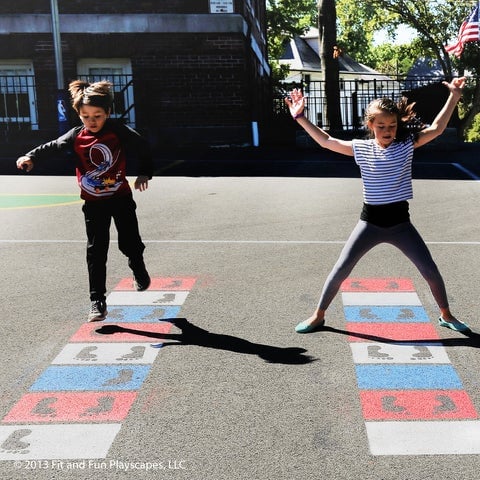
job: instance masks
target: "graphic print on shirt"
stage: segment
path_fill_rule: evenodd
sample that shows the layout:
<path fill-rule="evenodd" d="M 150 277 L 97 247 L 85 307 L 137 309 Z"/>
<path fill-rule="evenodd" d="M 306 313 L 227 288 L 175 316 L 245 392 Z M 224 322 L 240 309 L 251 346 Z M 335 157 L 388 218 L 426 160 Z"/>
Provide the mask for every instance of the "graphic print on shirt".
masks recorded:
<path fill-rule="evenodd" d="M 102 143 L 96 143 L 90 147 L 89 154 L 90 163 L 96 167 L 96 168 L 85 173 L 81 178 L 80 184 L 82 189 L 92 195 L 99 197 L 112 196 L 121 186 L 123 182 L 122 177 L 122 172 L 117 170 L 115 166 L 120 154 L 120 150 L 116 151 L 115 159 L 114 155 L 108 146 Z M 113 169 L 113 175 L 108 175 L 108 172 Z"/>

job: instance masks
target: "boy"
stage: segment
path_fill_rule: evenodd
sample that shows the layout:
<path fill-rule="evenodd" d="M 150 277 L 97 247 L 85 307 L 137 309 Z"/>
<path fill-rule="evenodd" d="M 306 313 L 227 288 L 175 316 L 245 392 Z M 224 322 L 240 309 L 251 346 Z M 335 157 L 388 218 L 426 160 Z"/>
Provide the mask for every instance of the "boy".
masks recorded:
<path fill-rule="evenodd" d="M 39 146 L 17 159 L 17 168 L 31 171 L 35 162 L 48 158 L 51 153 L 73 151 L 76 159 L 76 174 L 84 204 L 82 208 L 85 220 L 87 237 L 87 261 L 91 306 L 87 322 L 104 320 L 107 314 L 106 295 L 106 266 L 110 235 L 109 231 L 112 217 L 118 232 L 118 245 L 121 252 L 128 257 L 128 263 L 133 272 L 134 287 L 138 291 L 146 290 L 150 284 L 150 278 L 144 263 L 143 254 L 145 247 L 140 237 L 132 192 L 126 177 L 126 148 L 131 147 L 139 159 L 138 176 L 134 184 L 134 188 L 144 192 L 148 187 L 148 180 L 152 178 L 153 164 L 148 142 L 135 131 L 127 126 L 109 118 L 113 103 L 112 83 L 105 81 L 91 83 L 77 79 L 68 85 L 73 107 L 79 117 L 83 125 L 75 127 L 57 139 Z"/>

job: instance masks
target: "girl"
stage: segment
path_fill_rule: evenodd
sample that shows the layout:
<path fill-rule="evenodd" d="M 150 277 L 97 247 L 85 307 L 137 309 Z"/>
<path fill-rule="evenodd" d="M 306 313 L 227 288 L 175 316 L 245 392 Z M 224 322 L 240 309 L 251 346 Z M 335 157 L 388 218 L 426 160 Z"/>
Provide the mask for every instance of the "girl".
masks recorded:
<path fill-rule="evenodd" d="M 118 234 L 118 247 L 127 256 L 129 265 L 133 272 L 133 283 L 137 291 L 146 290 L 150 284 L 150 278 L 145 266 L 143 257 L 144 247 L 139 232 L 135 204 L 130 186 L 126 178 L 126 168 L 127 158 L 125 150 L 129 147 L 139 160 L 138 176 L 134 184 L 135 189 L 142 191 L 148 188 L 148 181 L 152 178 L 153 164 L 148 142 L 132 129 L 109 118 L 113 103 L 112 83 L 105 81 L 91 83 L 76 79 L 68 85 L 73 107 L 83 124 L 72 129 L 57 139 L 39 146 L 17 160 L 17 168 L 24 169 L 28 172 L 33 168 L 34 162 L 47 159 L 52 153 L 74 151 L 76 159 L 76 168 L 78 184 L 81 190 L 81 197 L 85 202 L 83 206 L 87 236 L 87 263 L 89 279 L 91 307 L 87 318 L 88 322 L 102 320 L 107 316 L 106 296 L 106 267 L 110 225 L 113 218 Z"/>
<path fill-rule="evenodd" d="M 408 201 L 413 197 L 411 169 L 413 150 L 431 141 L 444 131 L 462 93 L 466 79 L 462 77 L 443 83 L 449 90 L 448 99 L 430 126 L 421 129 L 412 108 L 404 99 L 397 104 L 388 98 L 374 100 L 366 109 L 365 122 L 372 139 L 346 141 L 331 137 L 328 133 L 314 125 L 304 116 L 305 100 L 301 91 L 296 88 L 285 101 L 292 116 L 320 146 L 345 155 L 353 156 L 360 169 L 363 185 L 364 202 L 360 219 L 350 236 L 324 285 L 318 306 L 312 316 L 295 327 L 297 333 L 310 333 L 324 325 L 326 311 L 342 284 L 359 260 L 373 247 L 381 243 L 389 243 L 397 247 L 413 262 L 427 282 L 440 309 L 439 325 L 461 332 L 470 332 L 469 326 L 455 318 L 450 311 L 443 279 L 425 243 L 411 222 L 409 216 Z"/>

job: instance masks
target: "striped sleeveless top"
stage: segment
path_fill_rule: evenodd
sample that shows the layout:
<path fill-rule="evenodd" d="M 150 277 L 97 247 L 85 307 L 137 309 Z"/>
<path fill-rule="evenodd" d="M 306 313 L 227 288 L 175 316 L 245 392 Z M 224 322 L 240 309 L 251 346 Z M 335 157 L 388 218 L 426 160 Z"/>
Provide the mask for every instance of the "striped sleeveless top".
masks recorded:
<path fill-rule="evenodd" d="M 359 166 L 363 183 L 363 196 L 365 204 L 380 205 L 401 201 L 405 201 L 413 198 L 412 177 L 412 162 L 414 147 L 413 138 L 411 137 L 401 142 L 394 142 L 386 149 L 380 147 L 374 139 L 364 140 L 356 139 L 352 141 L 355 162 Z"/>

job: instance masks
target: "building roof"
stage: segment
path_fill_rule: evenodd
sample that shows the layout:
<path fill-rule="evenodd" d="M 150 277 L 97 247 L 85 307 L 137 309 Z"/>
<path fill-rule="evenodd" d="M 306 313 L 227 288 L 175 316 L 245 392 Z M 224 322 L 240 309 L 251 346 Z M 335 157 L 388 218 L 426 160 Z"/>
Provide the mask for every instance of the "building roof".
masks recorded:
<path fill-rule="evenodd" d="M 281 63 L 289 65 L 291 71 L 300 71 L 306 73 L 319 73 L 322 71 L 319 50 L 319 34 L 317 28 L 312 28 L 304 35 L 300 36 L 296 36 L 286 44 L 284 53 L 279 60 Z M 389 77 L 378 72 L 361 63 L 357 62 L 351 57 L 344 52 L 338 57 L 340 73 L 349 74 L 356 74 L 356 78 L 371 79 L 373 77 L 381 79 L 390 79 Z"/>

